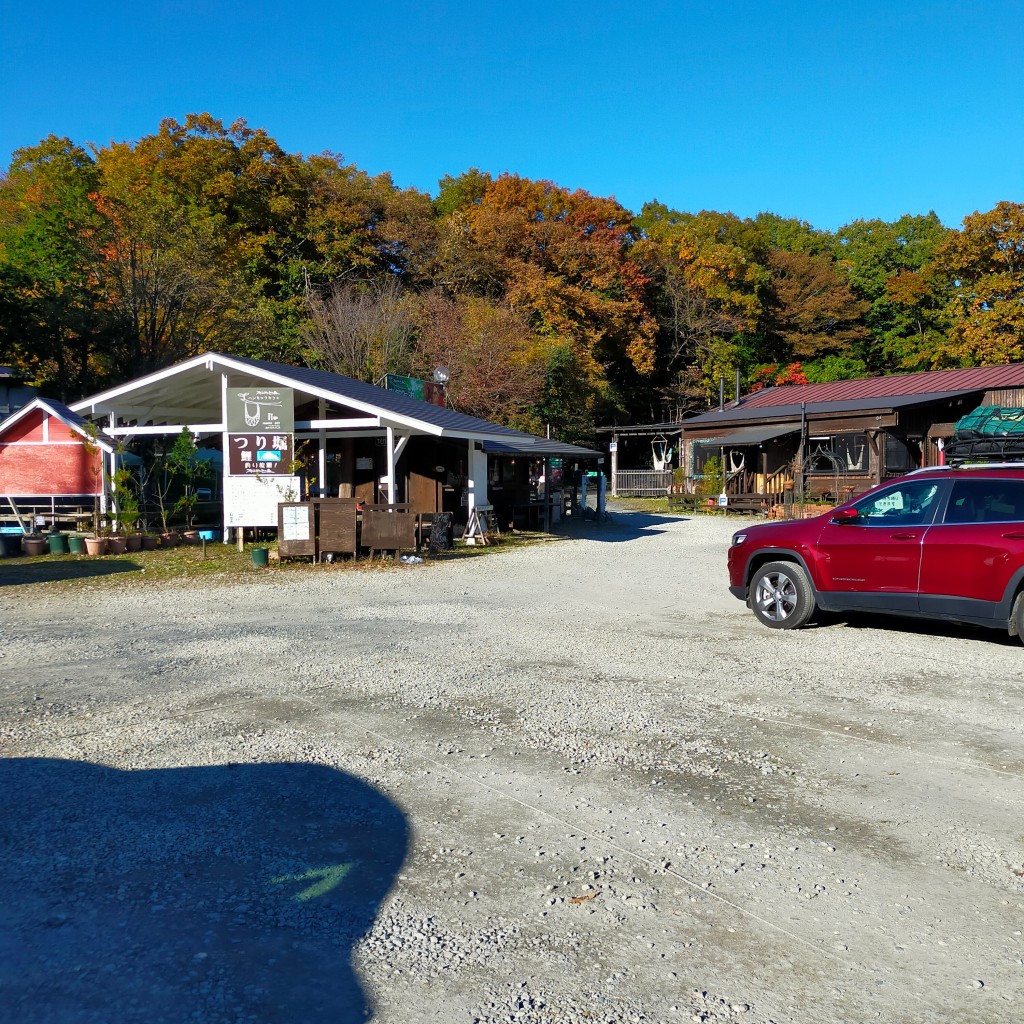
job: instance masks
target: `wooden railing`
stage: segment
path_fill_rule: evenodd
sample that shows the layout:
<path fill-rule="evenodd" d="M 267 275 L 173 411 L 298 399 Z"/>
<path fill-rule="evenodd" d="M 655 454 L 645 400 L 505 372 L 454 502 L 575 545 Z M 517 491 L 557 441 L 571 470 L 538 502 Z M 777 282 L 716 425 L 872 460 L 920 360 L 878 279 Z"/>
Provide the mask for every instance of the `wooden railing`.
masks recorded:
<path fill-rule="evenodd" d="M 673 474 L 671 470 L 660 471 L 652 470 L 621 470 L 616 473 L 616 496 L 651 497 L 662 497 L 666 495 L 673 480 Z"/>

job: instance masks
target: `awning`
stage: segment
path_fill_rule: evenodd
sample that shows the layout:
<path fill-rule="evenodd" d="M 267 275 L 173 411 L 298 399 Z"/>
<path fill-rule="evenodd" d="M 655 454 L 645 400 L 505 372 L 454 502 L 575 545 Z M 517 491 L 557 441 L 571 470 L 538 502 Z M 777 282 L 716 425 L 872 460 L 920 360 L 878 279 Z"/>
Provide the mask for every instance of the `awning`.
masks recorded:
<path fill-rule="evenodd" d="M 483 451 L 490 455 L 501 456 L 522 456 L 538 459 L 550 458 L 577 459 L 592 459 L 602 457 L 600 452 L 563 442 L 546 439 L 530 439 L 524 437 L 523 442 L 485 440 L 482 444 Z"/>
<path fill-rule="evenodd" d="M 774 424 L 738 428 L 729 432 L 706 438 L 693 438 L 693 444 L 709 446 L 737 448 L 758 445 L 764 442 L 790 434 L 799 433 L 799 425 L 786 424 L 784 425 Z"/>

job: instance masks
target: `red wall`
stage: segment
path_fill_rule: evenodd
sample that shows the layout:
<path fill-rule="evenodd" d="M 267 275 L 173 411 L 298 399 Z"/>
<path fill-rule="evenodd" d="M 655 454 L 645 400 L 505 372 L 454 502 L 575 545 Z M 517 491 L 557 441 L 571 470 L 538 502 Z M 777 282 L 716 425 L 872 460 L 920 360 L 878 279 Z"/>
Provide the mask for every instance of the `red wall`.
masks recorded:
<path fill-rule="evenodd" d="M 102 452 L 87 453 L 80 435 L 72 431 L 60 420 L 49 417 L 49 443 L 42 443 L 42 412 L 30 414 L 10 428 L 0 439 L 0 494 L 16 496 L 99 494 L 102 486 L 100 471 Z"/>
<path fill-rule="evenodd" d="M 12 442 L 24 440 L 43 441 L 43 421 L 45 417 L 42 410 L 36 410 L 25 415 L 25 416 L 10 427 L 0 439 L 0 443 Z M 64 426 L 59 420 L 54 422 Z"/>

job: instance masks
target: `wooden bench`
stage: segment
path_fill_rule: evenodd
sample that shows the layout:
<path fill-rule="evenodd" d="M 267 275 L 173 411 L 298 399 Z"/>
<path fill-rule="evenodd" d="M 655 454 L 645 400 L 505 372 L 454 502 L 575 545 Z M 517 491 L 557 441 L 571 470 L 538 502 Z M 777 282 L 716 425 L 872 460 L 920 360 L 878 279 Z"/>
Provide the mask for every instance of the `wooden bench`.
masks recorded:
<path fill-rule="evenodd" d="M 767 514 L 769 506 L 768 499 L 764 496 L 756 494 L 743 494 L 739 495 L 729 495 L 726 511 L 731 512 L 751 514 Z"/>
<path fill-rule="evenodd" d="M 677 491 L 670 489 L 667 497 L 668 511 L 695 512 L 698 508 L 707 507 L 707 496 Z"/>

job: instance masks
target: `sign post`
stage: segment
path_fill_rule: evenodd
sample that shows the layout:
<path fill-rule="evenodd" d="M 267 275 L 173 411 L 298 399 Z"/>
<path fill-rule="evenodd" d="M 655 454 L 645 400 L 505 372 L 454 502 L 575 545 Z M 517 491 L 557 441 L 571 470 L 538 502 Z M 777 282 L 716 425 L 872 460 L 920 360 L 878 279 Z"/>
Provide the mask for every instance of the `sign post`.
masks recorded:
<path fill-rule="evenodd" d="M 300 481 L 294 474 L 294 391 L 289 388 L 256 386 L 226 389 L 226 473 L 224 494 L 226 526 L 278 526 L 277 503 L 296 498 Z"/>

